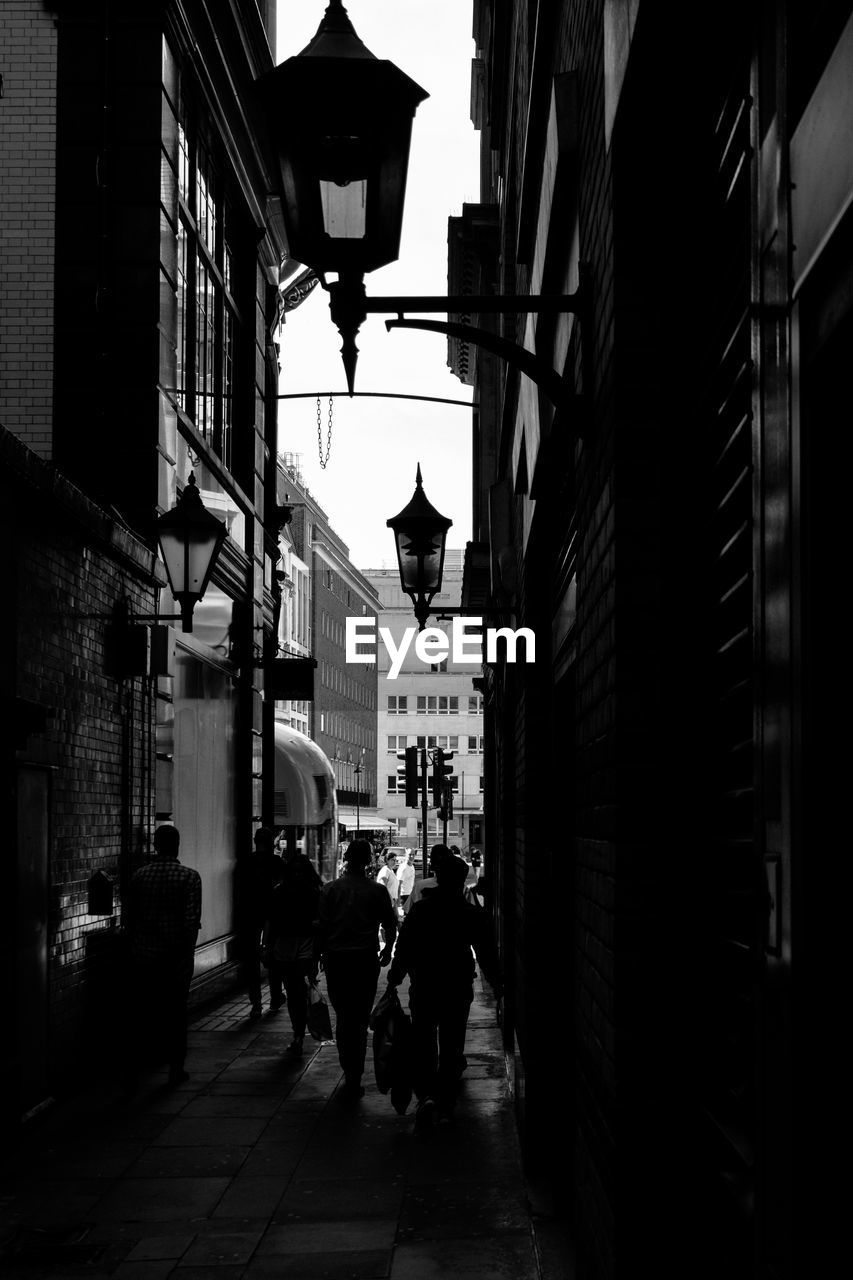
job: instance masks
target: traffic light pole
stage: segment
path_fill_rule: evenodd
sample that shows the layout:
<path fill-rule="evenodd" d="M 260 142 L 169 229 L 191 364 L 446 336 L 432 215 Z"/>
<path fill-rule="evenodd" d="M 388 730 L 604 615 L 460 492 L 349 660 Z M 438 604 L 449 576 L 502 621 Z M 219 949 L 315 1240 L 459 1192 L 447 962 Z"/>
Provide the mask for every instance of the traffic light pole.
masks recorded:
<path fill-rule="evenodd" d="M 422 838 L 423 842 L 422 851 L 423 862 L 422 867 L 422 874 L 425 879 L 428 875 L 428 834 L 427 830 L 428 820 L 428 787 L 427 764 L 427 749 L 421 749 L 421 797 L 422 819 Z"/>

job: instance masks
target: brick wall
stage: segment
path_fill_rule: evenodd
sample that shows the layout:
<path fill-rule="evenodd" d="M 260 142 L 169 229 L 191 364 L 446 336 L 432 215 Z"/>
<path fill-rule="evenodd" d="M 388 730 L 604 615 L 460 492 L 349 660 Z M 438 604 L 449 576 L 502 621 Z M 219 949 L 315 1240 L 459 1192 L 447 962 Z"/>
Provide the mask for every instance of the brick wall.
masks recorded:
<path fill-rule="evenodd" d="M 107 672 L 108 622 L 91 614 L 111 616 L 115 604 L 124 598 L 135 615 L 153 612 L 153 553 L 26 449 L 4 434 L 0 439 L 4 479 L 15 483 L 2 494 L 7 514 L 14 513 L 14 558 L 13 615 L 17 621 L 17 697 L 46 710 L 45 730 L 31 733 L 17 756 L 19 762 L 49 769 L 49 1079 L 60 1090 L 92 1051 L 98 1051 L 103 1033 L 114 1023 L 116 930 L 120 917 L 122 887 L 147 853 L 152 829 L 153 695 L 147 677 L 119 679 Z M 115 879 L 113 914 L 89 915 L 87 881 L 99 869 Z"/>
<path fill-rule="evenodd" d="M 43 457 L 51 456 L 52 438 L 53 284 L 55 193 L 56 91 L 56 32 L 53 15 L 40 0 L 6 0 L 0 11 L 0 41 L 3 94 L 0 98 L 0 297 L 0 422 Z"/>
<path fill-rule="evenodd" d="M 575 737 L 576 798 L 573 885 L 574 914 L 573 969 L 575 1062 L 574 1219 L 579 1251 L 587 1274 L 613 1275 L 616 1268 L 617 1177 L 616 948 L 617 787 L 616 764 L 616 489 L 613 476 L 614 426 L 610 389 L 613 356 L 612 225 L 610 158 L 604 151 L 601 5 L 583 2 L 565 6 L 559 43 L 562 68 L 577 68 L 580 103 L 578 212 L 583 257 L 590 267 L 593 302 L 592 317 L 581 337 L 589 356 L 585 368 L 594 370 L 594 383 L 583 388 L 592 405 L 595 439 L 579 458 L 576 485 L 578 544 Z"/>

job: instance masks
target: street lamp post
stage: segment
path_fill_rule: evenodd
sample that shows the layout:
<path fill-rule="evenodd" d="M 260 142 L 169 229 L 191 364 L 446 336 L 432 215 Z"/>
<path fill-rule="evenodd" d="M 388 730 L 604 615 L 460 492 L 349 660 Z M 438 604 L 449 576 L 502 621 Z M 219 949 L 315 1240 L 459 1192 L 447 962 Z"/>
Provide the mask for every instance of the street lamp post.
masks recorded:
<path fill-rule="evenodd" d="M 353 771 L 355 777 L 356 789 L 356 801 L 357 821 L 356 836 L 358 836 L 360 829 L 360 778 L 363 766 L 362 762 L 360 761 L 355 764 Z"/>
<path fill-rule="evenodd" d="M 328 286 L 343 342 L 342 352 L 349 390 L 353 391 L 357 354 L 355 337 L 363 320 L 364 274 L 398 259 L 412 126 L 417 106 L 430 95 L 391 62 L 376 58 L 359 39 L 340 0 L 331 0 L 313 40 L 300 52 L 260 79 L 257 89 L 266 111 L 280 170 L 282 211 L 291 255 L 323 277 L 327 271 L 337 272 L 339 281 Z"/>
<path fill-rule="evenodd" d="M 344 341 L 341 349 L 350 396 L 354 393 L 358 331 L 368 314 L 388 311 L 397 315 L 385 327 L 417 328 L 456 337 L 491 351 L 535 381 L 554 404 L 559 416 L 571 410 L 575 435 L 584 435 L 587 407 L 562 373 L 524 346 L 474 324 L 405 318 L 405 311 L 476 315 L 488 314 L 570 313 L 589 318 L 589 290 L 586 271 L 580 272 L 579 287 L 574 295 L 367 298 L 364 285 L 364 274 L 398 259 L 412 127 L 417 106 L 430 95 L 389 61 L 377 59 L 358 38 L 340 0 L 331 0 L 314 39 L 299 53 L 259 79 L 256 89 L 267 118 L 269 137 L 277 157 L 281 180 L 279 198 L 291 255 L 313 270 L 329 293 L 331 315 Z M 589 345 L 585 344 L 581 361 L 587 367 Z M 337 273 L 337 280 L 326 283 L 327 272 Z"/>

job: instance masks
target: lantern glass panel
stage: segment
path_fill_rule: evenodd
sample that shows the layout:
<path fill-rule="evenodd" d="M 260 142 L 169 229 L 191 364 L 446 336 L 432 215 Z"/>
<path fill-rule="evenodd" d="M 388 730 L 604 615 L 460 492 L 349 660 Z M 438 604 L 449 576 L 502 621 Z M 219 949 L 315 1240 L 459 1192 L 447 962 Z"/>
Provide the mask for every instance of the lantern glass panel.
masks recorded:
<path fill-rule="evenodd" d="M 416 537 L 401 531 L 397 536 L 398 557 L 403 587 L 406 592 L 422 594 L 437 591 L 439 584 L 439 576 L 442 559 L 441 550 L 441 538 L 437 541 L 432 537 Z"/>
<path fill-rule="evenodd" d="M 366 213 L 367 181 L 363 179 L 352 181 L 342 185 L 331 181 L 319 180 L 325 234 L 335 239 L 359 240 L 364 239 L 366 232 Z"/>
<path fill-rule="evenodd" d="M 215 555 L 222 538 L 216 531 L 200 530 L 189 528 L 185 532 L 179 533 L 163 530 L 160 536 L 160 544 L 173 595 L 177 598 L 186 594 L 201 596 L 204 591 L 212 569 Z"/>
<path fill-rule="evenodd" d="M 194 593 L 203 594 L 211 573 L 216 551 L 223 538 L 215 531 L 211 533 L 207 531 L 199 532 L 193 530 L 187 541 L 187 576 L 185 590 Z"/>
<path fill-rule="evenodd" d="M 177 531 L 173 532 L 161 529 L 159 536 L 160 547 L 173 596 L 177 597 L 183 592 L 186 575 L 185 554 L 185 543 L 183 535 Z"/>

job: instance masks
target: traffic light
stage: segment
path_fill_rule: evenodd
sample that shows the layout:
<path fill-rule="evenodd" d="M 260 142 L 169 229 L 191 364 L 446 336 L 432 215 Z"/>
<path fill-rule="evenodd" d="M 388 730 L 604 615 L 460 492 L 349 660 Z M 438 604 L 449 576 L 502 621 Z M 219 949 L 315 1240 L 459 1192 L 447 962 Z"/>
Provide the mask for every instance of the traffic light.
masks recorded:
<path fill-rule="evenodd" d="M 419 784 L 418 751 L 417 746 L 412 746 L 397 754 L 397 759 L 403 763 L 398 764 L 397 772 L 398 782 L 398 793 L 402 782 L 405 792 L 406 804 L 411 807 L 419 807 Z"/>
<path fill-rule="evenodd" d="M 447 762 L 453 759 L 454 753 L 436 749 L 433 755 L 432 789 L 433 805 L 438 808 L 442 808 L 445 791 L 450 788 L 446 782 L 447 777 L 453 774 L 453 768 Z"/>

